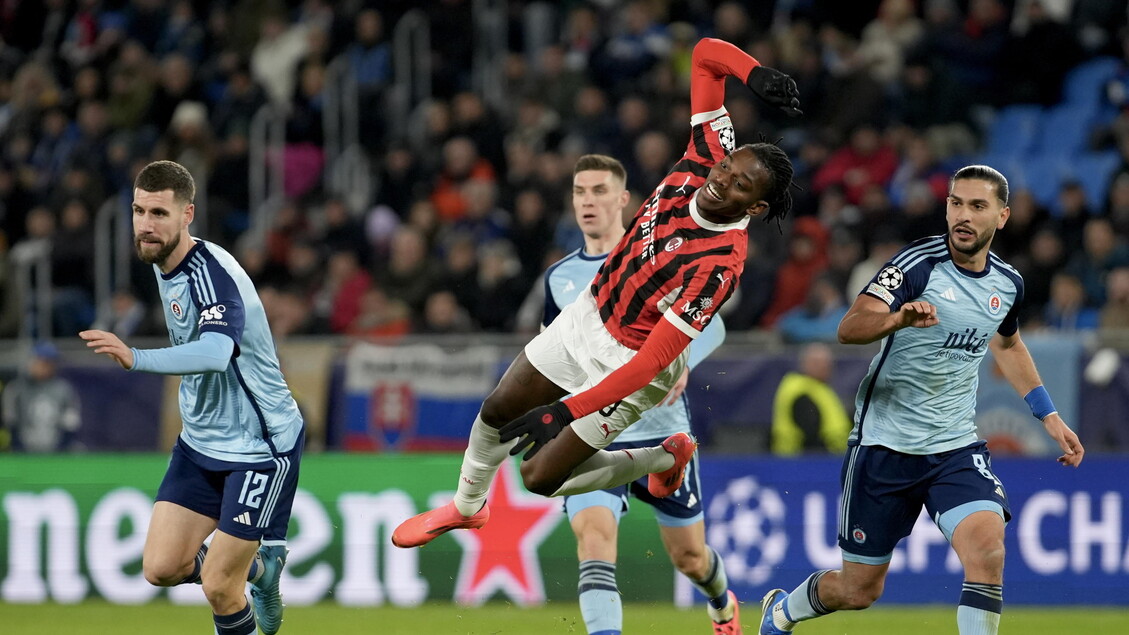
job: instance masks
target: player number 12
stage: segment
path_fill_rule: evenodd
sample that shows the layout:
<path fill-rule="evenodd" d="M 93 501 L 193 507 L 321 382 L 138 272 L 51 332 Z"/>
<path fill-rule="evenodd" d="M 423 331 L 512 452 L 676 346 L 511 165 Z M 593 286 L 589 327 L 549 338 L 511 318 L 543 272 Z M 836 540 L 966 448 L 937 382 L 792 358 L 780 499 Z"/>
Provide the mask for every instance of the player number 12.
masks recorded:
<path fill-rule="evenodd" d="M 247 471 L 238 501 L 239 503 L 252 508 L 258 509 L 261 503 L 261 496 L 266 486 L 268 480 L 268 476 L 264 474 L 251 471 Z"/>

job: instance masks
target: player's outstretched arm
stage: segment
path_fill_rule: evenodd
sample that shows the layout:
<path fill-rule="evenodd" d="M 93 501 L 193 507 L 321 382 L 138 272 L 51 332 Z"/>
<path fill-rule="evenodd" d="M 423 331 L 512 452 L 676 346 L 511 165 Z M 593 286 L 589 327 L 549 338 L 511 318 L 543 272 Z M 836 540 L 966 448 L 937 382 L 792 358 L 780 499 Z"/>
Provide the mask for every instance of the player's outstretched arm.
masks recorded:
<path fill-rule="evenodd" d="M 93 349 L 96 354 L 105 354 L 118 363 L 126 370 L 132 369 L 134 362 L 134 356 L 131 348 L 125 345 L 122 340 L 112 333 L 100 330 L 87 330 L 79 333 L 79 337 L 85 341 L 87 347 Z"/>
<path fill-rule="evenodd" d="M 889 306 L 885 302 L 867 294 L 862 294 L 857 297 L 854 303 L 840 323 L 838 330 L 838 341 L 844 344 L 867 344 L 881 339 L 902 328 L 929 328 L 939 323 L 935 306 L 927 302 L 919 301 L 905 303 L 897 311 L 891 312 Z"/>
<path fill-rule="evenodd" d="M 711 112 L 722 108 L 724 99 L 724 81 L 726 77 L 733 76 L 743 81 L 759 97 L 769 105 L 780 109 L 790 116 L 801 116 L 798 88 L 794 80 L 779 70 L 763 66 L 754 58 L 730 43 L 712 38 L 704 38 L 696 44 L 692 54 L 691 81 L 691 108 L 693 114 Z"/>
<path fill-rule="evenodd" d="M 1057 459 L 1061 464 L 1077 467 L 1083 459 L 1084 449 L 1076 433 L 1068 427 L 1056 410 L 1040 378 L 1034 361 L 1018 332 L 1007 337 L 997 333 L 989 343 L 990 349 L 1007 381 L 1024 399 L 1032 410 L 1032 414 L 1041 420 L 1047 433 L 1057 443 L 1064 454 Z"/>

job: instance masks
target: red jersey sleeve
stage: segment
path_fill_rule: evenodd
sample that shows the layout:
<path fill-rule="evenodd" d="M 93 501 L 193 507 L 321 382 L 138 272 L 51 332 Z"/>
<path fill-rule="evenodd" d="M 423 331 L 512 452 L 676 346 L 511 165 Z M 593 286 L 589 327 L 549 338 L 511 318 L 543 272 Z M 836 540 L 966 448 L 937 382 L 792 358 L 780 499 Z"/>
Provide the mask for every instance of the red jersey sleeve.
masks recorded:
<path fill-rule="evenodd" d="M 699 41 L 692 54 L 691 87 L 692 134 L 687 149 L 686 158 L 710 167 L 735 148 L 735 138 L 731 120 L 723 105 L 725 93 L 725 79 L 731 75 L 745 82 L 752 69 L 759 65 L 758 61 L 731 44 L 718 39 L 706 38 Z"/>

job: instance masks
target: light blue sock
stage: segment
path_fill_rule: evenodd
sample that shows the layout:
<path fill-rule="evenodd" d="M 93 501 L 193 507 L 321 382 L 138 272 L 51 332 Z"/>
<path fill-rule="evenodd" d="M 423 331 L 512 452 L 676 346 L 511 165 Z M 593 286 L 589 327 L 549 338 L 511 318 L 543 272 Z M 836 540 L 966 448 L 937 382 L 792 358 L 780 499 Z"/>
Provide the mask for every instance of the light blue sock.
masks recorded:
<path fill-rule="evenodd" d="M 834 612 L 825 606 L 819 599 L 817 590 L 818 582 L 829 570 L 821 570 L 814 573 L 789 594 L 783 605 L 784 616 L 788 621 L 797 622 L 819 617 Z"/>
<path fill-rule="evenodd" d="M 213 614 L 216 635 L 256 635 L 256 622 L 249 601 L 242 609 L 233 614 L 222 616 Z"/>
<path fill-rule="evenodd" d="M 710 605 L 715 609 L 724 609 L 728 603 L 728 581 L 724 566 L 716 551 L 711 547 L 706 546 L 710 554 L 710 571 L 703 580 L 691 580 L 692 584 L 707 597 Z"/>
<path fill-rule="evenodd" d="M 1002 609 L 1002 585 L 964 582 L 957 613 L 958 631 L 960 635 L 997 635 Z"/>
<path fill-rule="evenodd" d="M 622 628 L 622 605 L 615 578 L 616 564 L 601 560 L 585 560 L 580 562 L 578 587 L 580 607 L 589 635 L 620 635 Z"/>

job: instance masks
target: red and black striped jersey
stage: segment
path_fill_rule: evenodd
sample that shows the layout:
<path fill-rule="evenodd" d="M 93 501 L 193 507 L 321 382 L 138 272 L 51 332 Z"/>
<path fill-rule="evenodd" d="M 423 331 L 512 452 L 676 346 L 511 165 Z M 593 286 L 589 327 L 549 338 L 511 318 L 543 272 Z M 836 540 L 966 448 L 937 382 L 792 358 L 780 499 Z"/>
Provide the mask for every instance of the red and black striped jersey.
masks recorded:
<path fill-rule="evenodd" d="M 638 350 L 663 314 L 692 339 L 697 336 L 723 303 L 732 296 L 746 259 L 748 216 L 730 224 L 717 224 L 704 219 L 696 208 L 695 193 L 704 184 L 712 166 L 734 149 L 733 126 L 727 111 L 722 108 L 694 115 L 691 121 L 692 133 L 685 153 L 637 212 L 624 237 L 611 252 L 592 285 L 592 291 L 606 329 L 623 345 Z"/>

